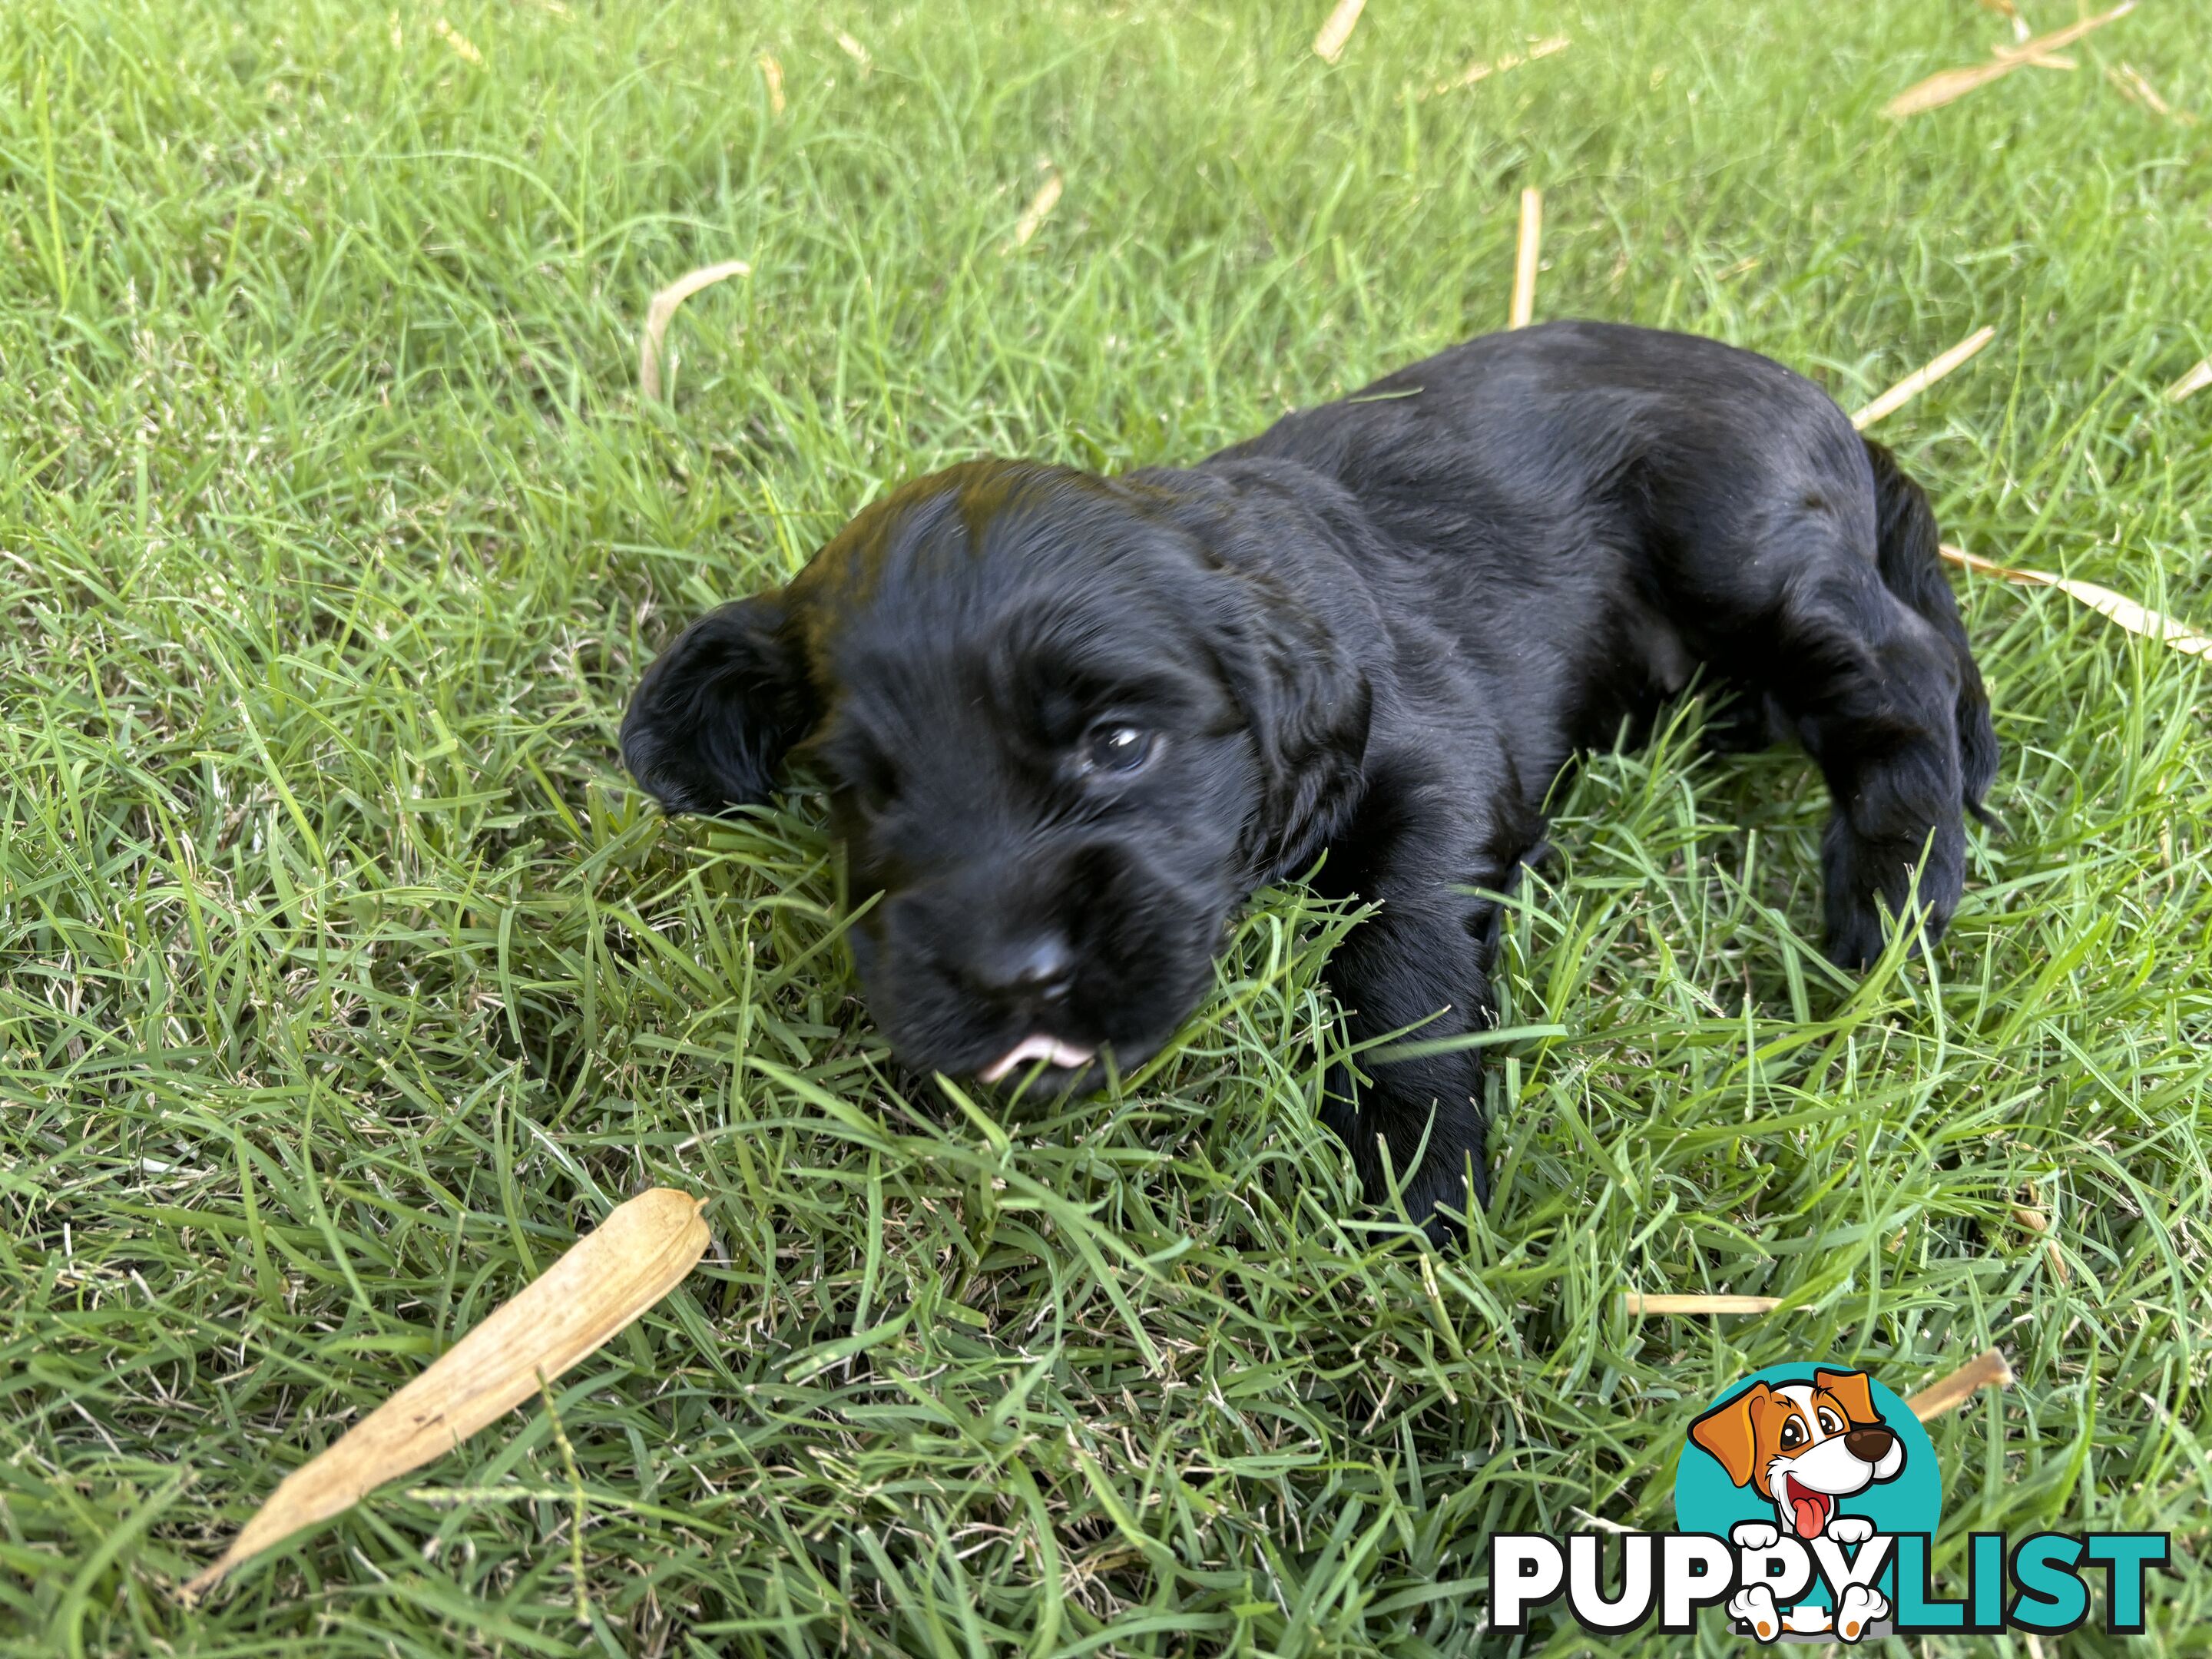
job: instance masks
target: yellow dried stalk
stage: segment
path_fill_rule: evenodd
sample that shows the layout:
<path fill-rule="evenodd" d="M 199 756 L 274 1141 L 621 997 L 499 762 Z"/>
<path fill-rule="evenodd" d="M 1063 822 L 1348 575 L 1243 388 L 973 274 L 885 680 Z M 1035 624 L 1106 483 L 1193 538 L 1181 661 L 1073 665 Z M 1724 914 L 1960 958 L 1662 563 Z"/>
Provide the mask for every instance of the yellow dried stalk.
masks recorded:
<path fill-rule="evenodd" d="M 1314 39 L 1311 50 L 1325 61 L 1334 64 L 1340 60 L 1364 9 L 1365 0 L 1339 0 Z"/>
<path fill-rule="evenodd" d="M 2185 125 L 2196 125 L 2197 118 L 2190 112 L 2175 110 L 2157 91 L 2143 75 L 2130 64 L 2124 62 L 2106 69 L 2107 78 L 2125 97 L 2150 109 L 2160 116 Z"/>
<path fill-rule="evenodd" d="M 1905 1401 L 1906 1406 L 1923 1424 L 1930 1422 L 1960 1406 L 1984 1387 L 2008 1388 L 2014 1377 L 2002 1353 L 1991 1348 Z"/>
<path fill-rule="evenodd" d="M 1905 405 L 1928 387 L 1958 368 L 1984 348 L 1995 336 L 1994 327 L 1985 325 L 1917 371 L 1900 380 L 1851 416 L 1853 427 L 1861 431 Z"/>
<path fill-rule="evenodd" d="M 2094 583 L 2055 576 L 2041 572 L 2011 568 L 1947 544 L 1939 549 L 1942 556 L 1952 563 L 2015 584 L 2048 586 L 2061 591 L 2130 632 L 2162 642 L 2182 653 L 2202 658 L 2212 657 L 2212 638 L 2107 588 Z"/>
<path fill-rule="evenodd" d="M 1942 71 L 1909 88 L 1885 106 L 1882 113 L 1894 120 L 1939 107 L 2008 75 L 2122 17 L 2133 9 L 2136 0 L 2124 0 L 2122 3 L 2107 11 L 2019 44 L 1991 62 Z"/>
<path fill-rule="evenodd" d="M 732 276 L 750 275 L 750 265 L 743 260 L 730 260 L 690 271 L 653 295 L 641 342 L 639 378 L 641 394 L 647 400 L 659 400 L 662 388 L 663 343 L 674 313 L 687 299 L 705 288 Z"/>
<path fill-rule="evenodd" d="M 778 59 L 768 51 L 763 50 L 757 54 L 757 64 L 764 82 L 773 117 L 780 118 L 785 112 L 787 106 L 783 70 Z"/>
<path fill-rule="evenodd" d="M 1525 187 L 1522 193 L 1516 272 L 1509 325 L 1514 328 L 1527 326 L 1532 319 L 1541 236 L 1542 198 L 1540 190 Z"/>
<path fill-rule="evenodd" d="M 484 65 L 484 58 L 480 50 L 446 19 L 441 16 L 432 25 L 433 31 L 454 53 L 477 68 Z"/>
<path fill-rule="evenodd" d="M 331 1447 L 284 1479 L 216 1562 L 182 1587 L 187 1602 L 202 1597 L 236 1566 L 300 1530 L 344 1510 L 377 1487 L 442 1455 L 587 1357 L 672 1290 L 698 1261 L 709 1239 L 701 1200 L 675 1189 L 656 1188 L 619 1205 L 599 1228 L 577 1242 L 527 1288 L 497 1310 Z"/>
<path fill-rule="evenodd" d="M 1024 246 L 1032 239 L 1058 204 L 1063 191 L 1063 180 L 1057 170 L 1052 170 L 1017 221 L 1009 250 Z"/>
<path fill-rule="evenodd" d="M 1632 1315 L 1759 1314 L 1772 1311 L 1781 1305 L 1782 1297 L 1757 1295 L 1645 1294 L 1624 1291 L 1624 1310 Z"/>
<path fill-rule="evenodd" d="M 1570 36 L 1553 36 L 1534 42 L 1524 53 L 1506 53 L 1493 60 L 1477 60 L 1470 63 L 1460 75 L 1437 83 L 1419 95 L 1424 100 L 1476 84 L 1486 78 L 1566 50 L 1572 44 Z"/>
<path fill-rule="evenodd" d="M 2052 1275 L 2062 1285 L 2069 1285 L 2071 1275 L 2057 1237 L 2051 1234 L 2051 1218 L 2036 1206 L 2036 1195 L 2031 1187 L 2026 1203 L 2016 1203 L 2010 1206 L 2011 1218 L 2023 1230 L 2040 1238 Z"/>
<path fill-rule="evenodd" d="M 2212 384 L 2212 357 L 2207 357 L 2166 388 L 2162 395 L 2166 401 L 2179 404 Z"/>

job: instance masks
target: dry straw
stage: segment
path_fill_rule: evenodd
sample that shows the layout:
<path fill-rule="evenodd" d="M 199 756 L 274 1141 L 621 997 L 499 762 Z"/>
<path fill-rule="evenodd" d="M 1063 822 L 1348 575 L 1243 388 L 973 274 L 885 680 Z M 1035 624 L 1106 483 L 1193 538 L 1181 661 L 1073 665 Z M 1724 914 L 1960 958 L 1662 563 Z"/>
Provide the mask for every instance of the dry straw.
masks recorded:
<path fill-rule="evenodd" d="M 654 1188 L 617 1206 L 599 1228 L 580 1239 L 523 1291 L 501 1306 L 326 1450 L 284 1479 L 216 1561 L 181 1589 L 185 1600 L 197 1601 L 240 1565 L 301 1529 L 343 1511 L 378 1487 L 447 1452 L 585 1358 L 671 1291 L 697 1262 L 709 1241 L 701 1200 L 673 1188 Z"/>
<path fill-rule="evenodd" d="M 2129 631 L 2163 643 L 2185 654 L 2203 658 L 2212 657 L 2212 638 L 2121 594 L 2097 584 L 2007 567 L 1948 544 L 1940 549 L 1942 557 L 1964 568 L 2017 585 L 2046 586 L 2058 590 Z"/>
<path fill-rule="evenodd" d="M 2166 401 L 2179 404 L 2212 384 L 2212 356 L 2201 362 L 2166 389 L 2162 395 Z"/>
<path fill-rule="evenodd" d="M 1542 193 L 1535 188 L 1524 188 L 1522 193 L 1516 271 L 1509 325 L 1515 329 L 1526 326 L 1532 321 L 1540 246 L 1542 216 Z"/>
<path fill-rule="evenodd" d="M 446 18 L 439 17 L 432 25 L 433 31 L 455 54 L 471 64 L 480 68 L 485 64 L 482 52 Z"/>
<path fill-rule="evenodd" d="M 1774 1296 L 1717 1294 L 1645 1294 L 1631 1291 L 1623 1293 L 1624 1310 L 1630 1315 L 1747 1315 L 1770 1313 L 1781 1305 L 1782 1298 Z"/>
<path fill-rule="evenodd" d="M 1008 251 L 1026 246 L 1042 227 L 1059 203 L 1063 191 L 1063 179 L 1057 170 L 1050 170 L 1018 221 L 1013 232 Z"/>
<path fill-rule="evenodd" d="M 1340 60 L 1364 9 L 1365 0 L 1339 0 L 1313 40 L 1312 51 L 1325 61 L 1333 64 Z"/>
<path fill-rule="evenodd" d="M 1534 41 L 1524 53 L 1506 53 L 1493 60 L 1472 61 L 1461 74 L 1434 85 L 1419 95 L 1424 100 L 1474 85 L 1498 73 L 1501 73 L 1566 50 L 1572 44 L 1569 36 L 1555 36 Z"/>
<path fill-rule="evenodd" d="M 703 289 L 732 276 L 750 275 L 750 267 L 745 261 L 734 259 L 692 270 L 653 295 L 641 343 L 639 379 L 641 394 L 648 400 L 658 400 L 661 395 L 664 339 L 674 314 L 684 301 Z"/>
<path fill-rule="evenodd" d="M 2009 1388 L 2014 1376 L 2001 1352 L 1991 1348 L 1923 1390 L 1906 1400 L 1905 1405 L 1922 1423 L 1929 1423 L 1962 1404 L 1984 1387 Z"/>
<path fill-rule="evenodd" d="M 2107 11 L 2001 51 L 1991 62 L 1943 70 L 1912 86 L 1885 106 L 1882 113 L 1893 119 L 1900 119 L 1946 105 L 2014 71 L 2048 58 L 2057 50 L 2122 17 L 2133 9 L 2136 0 L 2124 0 L 2122 3 Z"/>
<path fill-rule="evenodd" d="M 2124 96 L 2148 108 L 2161 117 L 2185 125 L 2196 125 L 2197 118 L 2191 112 L 2177 110 L 2167 102 L 2142 73 L 2130 64 L 2123 62 L 2106 69 L 2106 77 Z"/>
<path fill-rule="evenodd" d="M 787 106 L 783 70 L 778 59 L 771 53 L 764 50 L 757 53 L 757 63 L 766 87 L 772 116 L 780 117 L 785 112 Z"/>
<path fill-rule="evenodd" d="M 1853 427 L 1861 431 L 1905 405 L 1925 389 L 1954 371 L 1987 346 L 1995 336 L 1994 327 L 1984 326 L 1919 369 L 1904 378 L 1851 416 Z"/>
<path fill-rule="evenodd" d="M 2061 1285 L 2071 1284 L 2071 1273 L 2057 1239 L 2051 1233 L 2051 1218 L 2040 1209 L 2034 1206 L 2035 1196 L 2032 1187 L 2027 1194 L 2028 1202 L 2014 1204 L 2010 1208 L 2010 1217 L 2017 1225 L 2041 1240 L 2051 1273 Z"/>
<path fill-rule="evenodd" d="M 2186 654 L 2202 657 L 2212 654 L 2212 641 L 2191 628 L 2100 585 L 2007 567 L 1946 544 L 1939 550 L 1943 558 L 1961 567 L 2016 584 L 2054 587 L 2131 632 L 2161 641 Z M 1980 351 L 1994 336 L 1994 329 L 1984 327 L 1881 394 L 1850 417 L 1854 427 L 1861 430 L 1892 413 Z M 2209 360 L 2166 390 L 2166 399 L 2177 402 L 2212 381 L 2212 360 Z"/>

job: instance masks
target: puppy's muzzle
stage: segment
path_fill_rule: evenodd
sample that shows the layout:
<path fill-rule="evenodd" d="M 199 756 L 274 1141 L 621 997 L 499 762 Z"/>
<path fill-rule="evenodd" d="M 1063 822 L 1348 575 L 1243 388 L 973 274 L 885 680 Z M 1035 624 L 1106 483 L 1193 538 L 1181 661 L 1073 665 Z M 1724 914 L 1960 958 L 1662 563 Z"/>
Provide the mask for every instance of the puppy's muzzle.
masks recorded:
<path fill-rule="evenodd" d="M 1073 950 L 1066 937 L 1057 931 L 1044 931 L 995 942 L 975 952 L 960 969 L 961 977 L 978 994 L 1002 1006 L 1042 1010 L 1064 1000 L 1074 981 L 1076 965 Z"/>

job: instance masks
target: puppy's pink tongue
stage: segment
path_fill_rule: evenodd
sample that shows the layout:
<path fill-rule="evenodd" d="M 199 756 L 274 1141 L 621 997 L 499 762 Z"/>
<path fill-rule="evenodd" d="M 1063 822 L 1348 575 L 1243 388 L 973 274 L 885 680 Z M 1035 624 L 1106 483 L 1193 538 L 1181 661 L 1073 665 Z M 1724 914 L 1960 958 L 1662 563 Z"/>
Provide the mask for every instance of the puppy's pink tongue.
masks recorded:
<path fill-rule="evenodd" d="M 1094 1058 L 1094 1051 L 1073 1046 L 1041 1034 L 1034 1034 L 1022 1040 L 1017 1046 L 979 1074 L 985 1083 L 997 1083 L 1024 1062 L 1042 1059 L 1057 1066 L 1072 1069 L 1089 1065 Z"/>
<path fill-rule="evenodd" d="M 1795 1513 L 1796 1528 L 1800 1537 L 1808 1540 L 1820 1536 L 1825 1522 L 1826 1512 L 1829 1505 L 1823 1498 L 1799 1491 L 1792 1494 L 1791 1504 Z"/>

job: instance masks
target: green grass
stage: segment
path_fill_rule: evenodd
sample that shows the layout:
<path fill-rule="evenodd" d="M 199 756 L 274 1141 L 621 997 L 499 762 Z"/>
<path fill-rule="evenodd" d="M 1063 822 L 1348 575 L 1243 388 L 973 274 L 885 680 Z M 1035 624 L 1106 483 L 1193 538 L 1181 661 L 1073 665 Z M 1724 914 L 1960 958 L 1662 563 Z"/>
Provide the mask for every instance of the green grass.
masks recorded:
<path fill-rule="evenodd" d="M 1826 4 L 1377 0 L 1334 70 L 1306 48 L 1324 3 L 810 7 L 16 0 L 0 12 L 0 1638 L 11 1654 L 1462 1654 L 1506 1647 L 1481 1629 L 1485 1542 L 1502 1527 L 1669 1524 L 1673 1461 L 1699 1401 L 1750 1368 L 1788 1359 L 1857 1361 L 1906 1392 L 1994 1343 L 2021 1380 L 1939 1425 L 1950 1572 L 1971 1530 L 2170 1528 L 2148 1641 L 2080 1649 L 2209 1652 L 2212 944 L 2204 669 L 2049 594 L 1961 583 L 2007 754 L 1965 907 L 1939 959 L 1844 981 L 1816 957 L 1819 787 L 1801 757 L 1705 758 L 1693 706 L 1649 752 L 1595 758 L 1562 798 L 1557 861 L 1511 915 L 1507 1022 L 1561 1030 L 1502 1052 L 1495 1204 L 1461 1252 L 1427 1257 L 1361 1207 L 1310 1101 L 1337 1028 L 1317 968 L 1351 919 L 1269 894 L 1170 1060 L 1115 1097 L 985 1109 L 896 1088 L 842 958 L 818 800 L 728 827 L 663 821 L 616 768 L 614 723 L 644 661 L 686 617 L 785 573 L 887 482 L 987 450 L 1119 467 L 1186 459 L 1504 318 L 1517 189 L 1544 187 L 1549 222 L 1538 310 L 1699 329 L 1775 355 L 1856 403 L 1984 321 L 1998 343 L 1883 428 L 1970 548 L 2098 580 L 2205 623 L 2212 395 L 2176 408 L 2155 392 L 2212 348 L 2212 136 L 2125 102 L 2101 71 L 2122 59 L 2212 118 L 2202 10 L 2161 0 L 2078 46 L 2075 73 L 2031 70 L 1898 128 L 1879 105 L 2006 33 L 1967 0 Z M 197 1614 L 167 1598 L 270 1488 L 634 1190 L 655 1182 L 708 1195 L 716 1245 L 681 1291 L 556 1389 L 576 1480 L 538 1407 L 251 1568 Z M 754 268 L 685 308 L 672 404 L 635 399 L 635 333 L 652 291 L 688 267 L 735 256 Z M 1779 1294 L 1769 1318 L 1631 1319 L 1628 1288 Z M 1555 32 L 1569 52 L 1424 102 L 1408 91 Z M 1033 242 L 1001 251 L 1048 156 L 1067 191 Z M 790 106 L 774 118 L 755 55 L 781 59 Z"/>

